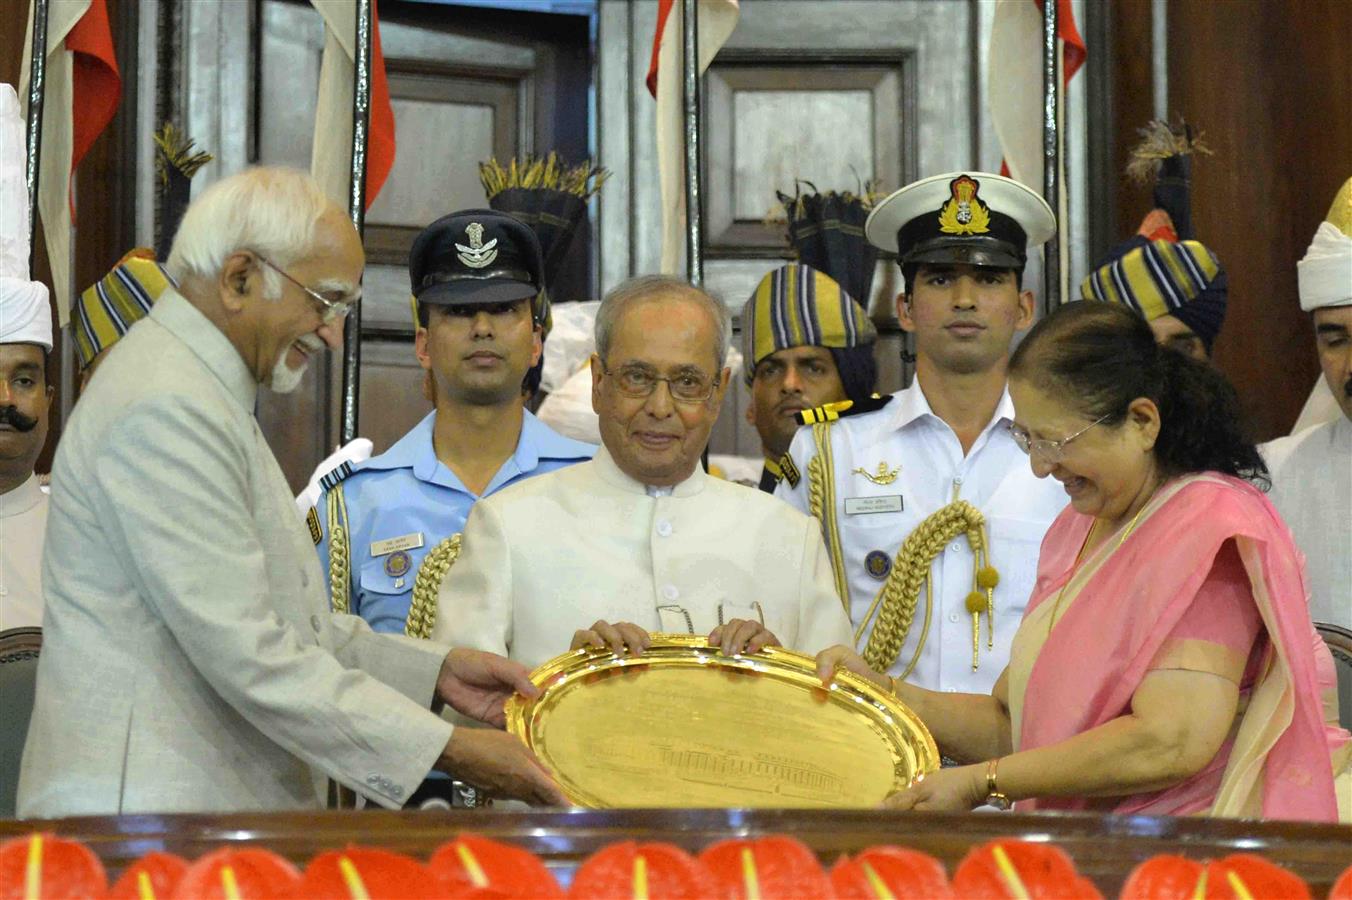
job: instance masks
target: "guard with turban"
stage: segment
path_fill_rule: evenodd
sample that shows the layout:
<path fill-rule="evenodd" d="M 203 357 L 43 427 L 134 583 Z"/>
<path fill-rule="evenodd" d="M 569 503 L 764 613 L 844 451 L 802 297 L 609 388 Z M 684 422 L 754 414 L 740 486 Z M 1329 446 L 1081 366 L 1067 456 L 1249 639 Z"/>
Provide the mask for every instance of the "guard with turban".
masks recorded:
<path fill-rule="evenodd" d="M 72 310 L 72 330 L 81 376 L 81 391 L 113 345 L 127 332 L 130 327 L 149 313 L 151 306 L 171 281 L 149 248 L 136 248 L 127 253 L 110 272 L 80 295 Z"/>
<path fill-rule="evenodd" d="M 1348 554 L 1348 524 L 1352 519 L 1352 177 L 1343 184 L 1297 269 L 1301 308 L 1311 314 L 1318 356 L 1325 383 L 1337 401 L 1341 414 L 1328 421 L 1261 446 L 1273 480 L 1269 497 L 1284 518 L 1306 558 L 1310 593 L 1310 609 L 1313 620 L 1352 630 L 1352 554 Z"/>
<path fill-rule="evenodd" d="M 72 335 L 80 370 L 80 392 L 113 345 L 137 322 L 149 313 L 151 306 L 172 281 L 157 260 L 167 258 L 172 240 L 190 200 L 192 177 L 214 157 L 197 149 L 194 141 L 171 123 L 167 123 L 152 136 L 156 147 L 155 165 L 160 187 L 156 227 L 156 248 L 138 247 L 125 254 L 107 275 L 85 290 L 73 305 L 71 321 Z"/>
<path fill-rule="evenodd" d="M 752 394 L 745 417 L 760 435 L 765 464 L 759 488 L 772 493 L 783 473 L 779 464 L 800 424 L 799 414 L 816 407 L 863 402 L 872 397 L 878 370 L 872 351 L 878 333 L 862 307 L 833 278 L 805 264 L 788 264 L 766 274 L 742 310 L 741 323 L 745 378 Z"/>
<path fill-rule="evenodd" d="M 53 347 L 52 311 L 46 286 L 29 278 L 30 235 L 27 214 L 24 129 L 14 88 L 0 83 L 0 627 L 40 626 L 42 617 L 41 562 L 49 499 L 33 469 L 47 439 L 49 412 L 54 391 L 47 378 L 48 357 Z"/>
<path fill-rule="evenodd" d="M 1128 306 L 1148 322 L 1160 346 L 1168 346 L 1204 362 L 1208 361 L 1225 317 L 1227 302 L 1227 277 L 1215 253 L 1192 237 L 1189 194 L 1191 158 L 1195 152 L 1208 152 L 1185 125 L 1173 127 L 1154 121 L 1143 131 L 1144 141 L 1134 149 L 1128 173 L 1143 179 L 1153 176 L 1155 208 L 1145 217 L 1136 235 L 1116 247 L 1081 283 L 1081 299 L 1117 302 Z"/>

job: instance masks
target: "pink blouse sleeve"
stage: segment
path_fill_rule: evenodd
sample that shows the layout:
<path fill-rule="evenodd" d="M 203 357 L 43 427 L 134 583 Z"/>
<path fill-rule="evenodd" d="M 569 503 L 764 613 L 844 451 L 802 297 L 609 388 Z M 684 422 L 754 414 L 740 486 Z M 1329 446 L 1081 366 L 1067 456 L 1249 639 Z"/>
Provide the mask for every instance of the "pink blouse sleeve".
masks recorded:
<path fill-rule="evenodd" d="M 1153 670 L 1169 669 L 1208 672 L 1240 684 L 1253 647 L 1263 627 L 1260 613 L 1253 598 L 1250 582 L 1233 541 L 1227 541 L 1217 555 L 1193 602 L 1157 652 L 1149 667 Z"/>

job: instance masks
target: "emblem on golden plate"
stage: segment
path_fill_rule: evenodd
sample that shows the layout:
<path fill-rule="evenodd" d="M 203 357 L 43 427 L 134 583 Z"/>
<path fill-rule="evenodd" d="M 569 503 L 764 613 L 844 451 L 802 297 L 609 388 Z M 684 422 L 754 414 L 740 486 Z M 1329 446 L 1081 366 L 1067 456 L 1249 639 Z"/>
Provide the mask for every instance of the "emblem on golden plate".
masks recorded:
<path fill-rule="evenodd" d="M 573 802 L 585 807 L 871 807 L 910 783 L 915 775 L 937 769 L 940 758 L 930 733 L 910 709 L 865 679 L 841 672 L 829 690 L 820 685 L 811 657 L 773 646 L 753 655 L 726 657 L 699 635 L 654 634 L 651 648 L 639 657 L 616 657 L 609 649 L 587 648 L 563 654 L 537 668 L 530 677 L 544 692 L 534 703 L 516 695 L 507 704 L 508 728 L 535 751 Z"/>

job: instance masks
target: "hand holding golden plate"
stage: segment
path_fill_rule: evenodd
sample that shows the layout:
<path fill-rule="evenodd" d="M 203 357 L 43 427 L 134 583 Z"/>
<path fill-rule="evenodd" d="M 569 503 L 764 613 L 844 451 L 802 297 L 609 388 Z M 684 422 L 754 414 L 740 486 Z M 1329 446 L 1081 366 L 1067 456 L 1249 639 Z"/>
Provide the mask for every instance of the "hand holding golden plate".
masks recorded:
<path fill-rule="evenodd" d="M 518 695 L 507 703 L 508 729 L 530 745 L 573 801 L 587 807 L 872 807 L 922 773 L 938 768 L 939 754 L 927 729 L 909 708 L 865 679 L 842 670 L 828 690 L 820 684 L 812 657 L 774 646 L 752 655 L 724 656 L 701 635 L 653 634 L 651 648 L 640 656 L 617 657 L 607 648 L 585 648 L 563 654 L 537 668 L 530 677 L 544 692 L 534 703 Z"/>

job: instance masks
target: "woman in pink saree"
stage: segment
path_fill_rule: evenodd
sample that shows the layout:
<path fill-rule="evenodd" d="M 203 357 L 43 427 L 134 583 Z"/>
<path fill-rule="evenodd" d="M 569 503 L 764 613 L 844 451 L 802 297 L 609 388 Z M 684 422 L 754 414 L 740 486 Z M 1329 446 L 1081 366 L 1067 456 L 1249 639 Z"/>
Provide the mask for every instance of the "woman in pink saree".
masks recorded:
<path fill-rule="evenodd" d="M 1266 480 L 1263 461 L 1241 432 L 1237 397 L 1219 372 L 1156 344 L 1147 325 L 1121 305 L 1080 302 L 1063 307 L 1037 324 L 1011 360 L 1010 391 L 1017 412 L 1013 431 L 1037 475 L 1062 481 L 1072 502 L 1044 537 L 1034 592 L 1012 646 L 1009 666 L 989 696 L 934 693 L 875 674 L 847 647 L 820 653 L 817 667 L 826 682 L 841 665 L 889 686 L 925 720 L 944 755 L 968 764 L 939 770 L 889 799 L 898 808 L 969 809 L 986 802 L 1029 809 L 1331 821 L 1352 821 L 1352 738 L 1337 725 L 1336 677 L 1331 656 L 1311 624 L 1302 558 L 1283 522 L 1254 482 Z"/>

